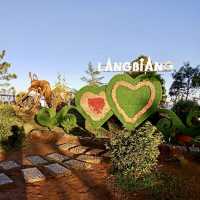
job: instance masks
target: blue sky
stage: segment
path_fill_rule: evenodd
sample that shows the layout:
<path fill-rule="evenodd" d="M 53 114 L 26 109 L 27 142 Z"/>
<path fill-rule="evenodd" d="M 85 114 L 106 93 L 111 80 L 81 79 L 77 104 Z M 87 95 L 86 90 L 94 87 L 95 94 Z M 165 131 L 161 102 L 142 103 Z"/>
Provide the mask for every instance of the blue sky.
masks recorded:
<path fill-rule="evenodd" d="M 149 55 L 154 60 L 162 62 L 170 60 L 177 68 L 181 66 L 184 61 L 190 61 L 193 66 L 200 64 L 200 1 L 196 0 L 191 1 L 185 0 L 159 0 L 146 1 L 144 0 L 137 1 L 131 0 L 99 0 L 75 0 L 71 1 L 67 0 L 0 0 L 1 11 L 0 14 L 1 21 L 0 38 L 0 49 L 7 49 L 7 60 L 12 63 L 12 70 L 18 74 L 18 79 L 11 82 L 19 89 L 24 90 L 30 82 L 28 75 L 29 71 L 37 73 L 41 79 L 47 79 L 53 84 L 56 80 L 57 72 L 64 73 L 70 86 L 77 89 L 85 84 L 79 79 L 83 75 L 89 61 L 95 64 L 106 61 L 109 56 L 114 61 L 129 61 L 141 54 Z M 165 76 L 168 88 L 170 84 L 170 74 Z M 105 82 L 112 76 L 109 72 L 105 73 Z"/>

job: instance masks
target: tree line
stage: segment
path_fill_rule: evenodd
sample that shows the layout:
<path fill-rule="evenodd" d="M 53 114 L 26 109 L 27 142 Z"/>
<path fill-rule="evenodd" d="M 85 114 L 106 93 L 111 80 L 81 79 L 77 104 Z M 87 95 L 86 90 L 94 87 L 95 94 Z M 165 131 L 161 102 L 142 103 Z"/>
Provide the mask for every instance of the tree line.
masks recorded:
<path fill-rule="evenodd" d="M 192 100 L 195 98 L 199 100 L 200 100 L 200 65 L 193 67 L 189 62 L 185 62 L 178 70 L 172 73 L 172 77 L 173 81 L 169 89 L 169 94 L 173 102 L 175 103 L 180 100 Z M 2 51 L 1 53 L 0 51 L 0 92 L 2 92 L 6 87 L 8 91 L 14 88 L 10 86 L 9 81 L 18 77 L 15 73 L 9 73 L 9 68 L 10 70 L 11 65 L 10 63 L 4 60 L 6 52 Z M 81 76 L 81 80 L 85 82 L 86 84 L 93 85 L 93 84 L 102 85 L 102 81 L 104 77 L 101 74 L 92 64 L 91 61 L 88 65 L 88 69 L 85 71 L 86 75 L 82 77 Z M 160 80 L 163 86 L 164 94 L 166 90 L 164 86 L 165 82 L 161 75 L 156 73 L 150 73 L 150 75 L 155 76 Z M 146 60 L 149 58 L 146 56 L 142 55 L 133 60 L 139 62 L 140 58 Z M 134 78 L 137 74 L 142 72 L 132 72 L 128 74 Z M 167 99 L 166 98 L 166 94 L 163 95 L 163 100 Z M 59 81 L 59 77 L 58 75 L 58 79 Z M 66 82 L 64 85 L 66 86 Z"/>

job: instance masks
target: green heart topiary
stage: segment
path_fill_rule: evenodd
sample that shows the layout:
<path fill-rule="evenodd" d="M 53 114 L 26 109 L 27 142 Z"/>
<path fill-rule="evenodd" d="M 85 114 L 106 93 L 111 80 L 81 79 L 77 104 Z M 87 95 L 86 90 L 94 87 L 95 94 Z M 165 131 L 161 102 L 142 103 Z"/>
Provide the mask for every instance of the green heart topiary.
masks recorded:
<path fill-rule="evenodd" d="M 76 96 L 75 100 L 77 108 L 79 111 L 84 117 L 91 125 L 94 128 L 98 128 L 104 124 L 112 115 L 113 113 L 107 101 L 105 89 L 106 89 L 106 86 L 103 86 L 99 87 L 94 85 L 92 86 L 86 86 L 79 90 Z"/>
<path fill-rule="evenodd" d="M 113 112 L 127 129 L 134 129 L 145 120 L 153 113 L 156 111 L 162 96 L 162 88 L 160 82 L 154 77 L 149 77 L 146 75 L 141 75 L 134 79 L 126 74 L 121 75 L 117 75 L 112 78 L 109 83 L 106 90 L 107 98 L 111 108 Z"/>

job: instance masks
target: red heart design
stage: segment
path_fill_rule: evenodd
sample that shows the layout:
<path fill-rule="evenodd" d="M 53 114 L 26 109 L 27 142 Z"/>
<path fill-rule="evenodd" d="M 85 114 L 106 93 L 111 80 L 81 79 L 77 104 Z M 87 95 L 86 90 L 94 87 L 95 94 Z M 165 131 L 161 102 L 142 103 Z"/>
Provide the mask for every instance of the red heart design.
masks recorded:
<path fill-rule="evenodd" d="M 105 105 L 104 99 L 100 97 L 96 97 L 98 98 L 89 98 L 88 100 L 88 104 L 92 112 L 96 113 L 97 114 L 103 113 L 102 112 L 102 111 Z"/>

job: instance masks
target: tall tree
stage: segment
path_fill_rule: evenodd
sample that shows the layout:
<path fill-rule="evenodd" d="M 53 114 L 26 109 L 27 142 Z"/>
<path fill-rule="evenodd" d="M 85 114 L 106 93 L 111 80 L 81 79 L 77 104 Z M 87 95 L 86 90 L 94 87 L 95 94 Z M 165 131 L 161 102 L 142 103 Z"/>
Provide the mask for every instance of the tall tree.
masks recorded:
<path fill-rule="evenodd" d="M 4 58 L 6 53 L 4 49 L 1 53 L 0 51 L 0 90 L 2 91 L 6 89 L 4 88 L 8 88 L 10 85 L 8 81 L 10 81 L 12 79 L 16 79 L 17 77 L 18 76 L 14 73 L 9 73 L 8 71 L 11 66 L 11 64 L 5 61 Z M 9 90 L 13 90 L 12 86 L 11 88 L 7 89 Z"/>
<path fill-rule="evenodd" d="M 171 97 L 175 97 L 175 101 L 177 101 L 177 99 L 183 99 L 188 100 L 191 95 L 192 97 L 193 92 L 200 87 L 200 70 L 199 66 L 198 66 L 194 68 L 191 66 L 189 62 L 186 62 L 178 71 L 172 74 L 172 77 L 174 80 L 170 88 L 169 93 Z"/>
<path fill-rule="evenodd" d="M 174 80 L 169 90 L 169 94 L 172 98 L 175 101 L 173 102 L 177 102 L 177 100 L 183 99 L 185 85 L 183 80 L 184 80 L 183 74 L 179 72 L 174 72 L 173 74 L 172 72 L 172 77 Z"/>
<path fill-rule="evenodd" d="M 89 62 L 88 67 L 89 68 L 85 71 L 87 75 L 87 76 L 80 77 L 82 78 L 80 79 L 90 85 L 99 85 L 104 84 L 100 81 L 105 77 L 101 76 L 100 75 L 101 72 L 97 70 L 93 67 L 91 62 Z"/>

